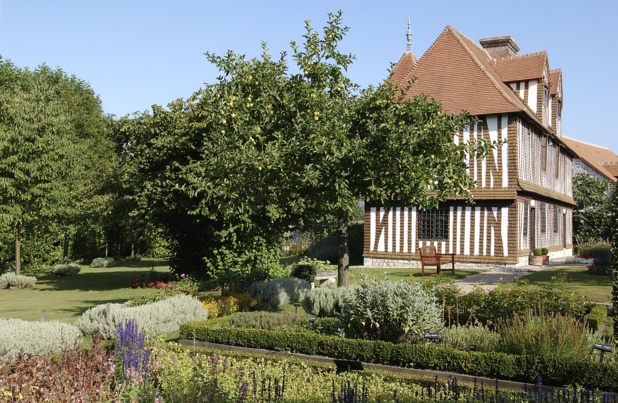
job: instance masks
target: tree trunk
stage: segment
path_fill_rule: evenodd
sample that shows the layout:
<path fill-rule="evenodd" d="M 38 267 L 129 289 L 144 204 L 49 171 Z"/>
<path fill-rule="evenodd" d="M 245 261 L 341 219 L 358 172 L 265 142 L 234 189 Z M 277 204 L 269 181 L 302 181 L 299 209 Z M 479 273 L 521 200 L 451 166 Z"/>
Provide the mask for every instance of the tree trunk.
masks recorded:
<path fill-rule="evenodd" d="M 337 224 L 338 257 L 338 287 L 347 287 L 349 284 L 349 260 L 348 237 L 348 213 L 344 211 L 340 213 Z"/>
<path fill-rule="evenodd" d="M 65 233 L 64 237 L 63 252 L 63 260 L 64 264 L 67 264 L 68 263 L 69 243 L 70 235 L 68 229 Z"/>
<path fill-rule="evenodd" d="M 135 257 L 135 243 L 137 236 L 136 232 L 134 231 L 131 236 L 131 259 L 132 261 Z"/>
<path fill-rule="evenodd" d="M 19 223 L 15 223 L 14 228 L 14 241 L 15 263 L 15 273 L 16 275 L 20 275 L 21 267 L 21 258 L 20 254 L 21 250 L 20 235 L 20 228 Z"/>

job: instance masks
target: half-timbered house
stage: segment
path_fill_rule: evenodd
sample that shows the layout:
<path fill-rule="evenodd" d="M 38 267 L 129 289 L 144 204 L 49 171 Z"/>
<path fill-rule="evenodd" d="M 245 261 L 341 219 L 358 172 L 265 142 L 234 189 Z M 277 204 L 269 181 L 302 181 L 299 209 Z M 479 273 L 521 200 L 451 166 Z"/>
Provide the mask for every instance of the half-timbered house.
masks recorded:
<path fill-rule="evenodd" d="M 533 248 L 547 248 L 553 257 L 571 256 L 572 250 L 572 153 L 562 140 L 562 72 L 558 69 L 551 70 L 546 52 L 518 55 L 519 47 L 509 35 L 482 39 L 479 46 L 449 25 L 420 59 L 416 59 L 410 47 L 410 32 L 408 32 L 408 49 L 395 67 L 389 80 L 402 87 L 416 78 L 407 95 L 413 97 L 422 93 L 441 102 L 445 111 L 458 113 L 467 109 L 479 119 L 478 123 L 453 136 L 454 141 L 468 142 L 483 138 L 489 141 L 501 140 L 504 144 L 490 152 L 485 159 L 468 159 L 469 172 L 478 184 L 472 191 L 476 203 L 470 205 L 461 200 L 450 200 L 434 210 L 422 211 L 413 206 L 396 206 L 387 208 L 369 203 L 365 205 L 364 261 L 367 266 L 409 266 L 418 261 L 418 248 L 428 243 L 435 245 L 441 253 L 455 253 L 458 263 L 513 265 L 526 264 Z"/>

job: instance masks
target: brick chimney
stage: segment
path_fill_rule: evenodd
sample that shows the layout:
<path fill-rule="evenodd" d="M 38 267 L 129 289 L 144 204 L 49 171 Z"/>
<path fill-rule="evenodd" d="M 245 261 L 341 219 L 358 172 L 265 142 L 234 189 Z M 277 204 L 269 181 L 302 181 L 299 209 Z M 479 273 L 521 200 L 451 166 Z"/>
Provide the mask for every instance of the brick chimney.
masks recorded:
<path fill-rule="evenodd" d="M 510 35 L 506 35 L 504 36 L 498 36 L 480 39 L 479 41 L 481 45 L 491 56 L 497 60 L 506 59 L 515 56 L 520 49 Z"/>

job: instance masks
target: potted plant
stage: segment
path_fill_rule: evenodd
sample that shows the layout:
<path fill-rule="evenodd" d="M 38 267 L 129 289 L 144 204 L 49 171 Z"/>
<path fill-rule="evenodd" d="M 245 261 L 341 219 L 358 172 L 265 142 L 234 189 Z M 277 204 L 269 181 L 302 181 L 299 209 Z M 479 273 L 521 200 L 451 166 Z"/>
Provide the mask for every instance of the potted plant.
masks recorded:
<path fill-rule="evenodd" d="M 539 266 L 541 266 L 548 263 L 549 262 L 548 249 L 546 248 L 534 248 L 529 260 L 530 260 L 530 265 Z"/>

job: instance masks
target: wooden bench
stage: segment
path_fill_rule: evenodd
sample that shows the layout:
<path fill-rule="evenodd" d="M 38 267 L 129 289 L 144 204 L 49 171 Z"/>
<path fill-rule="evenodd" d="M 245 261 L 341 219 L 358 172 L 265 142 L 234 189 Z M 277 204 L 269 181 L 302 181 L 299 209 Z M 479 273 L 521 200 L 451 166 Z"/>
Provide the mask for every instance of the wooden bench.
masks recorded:
<path fill-rule="evenodd" d="M 443 254 L 437 253 L 435 246 L 431 245 L 426 245 L 419 248 L 420 260 L 421 260 L 422 276 L 425 276 L 425 266 L 435 266 L 437 269 L 437 274 L 441 276 L 442 269 L 441 265 L 442 265 L 444 256 L 450 256 L 451 268 L 452 272 L 455 273 L 455 259 L 454 261 L 455 253 L 447 253 Z M 445 263 L 449 263 L 446 259 Z"/>

